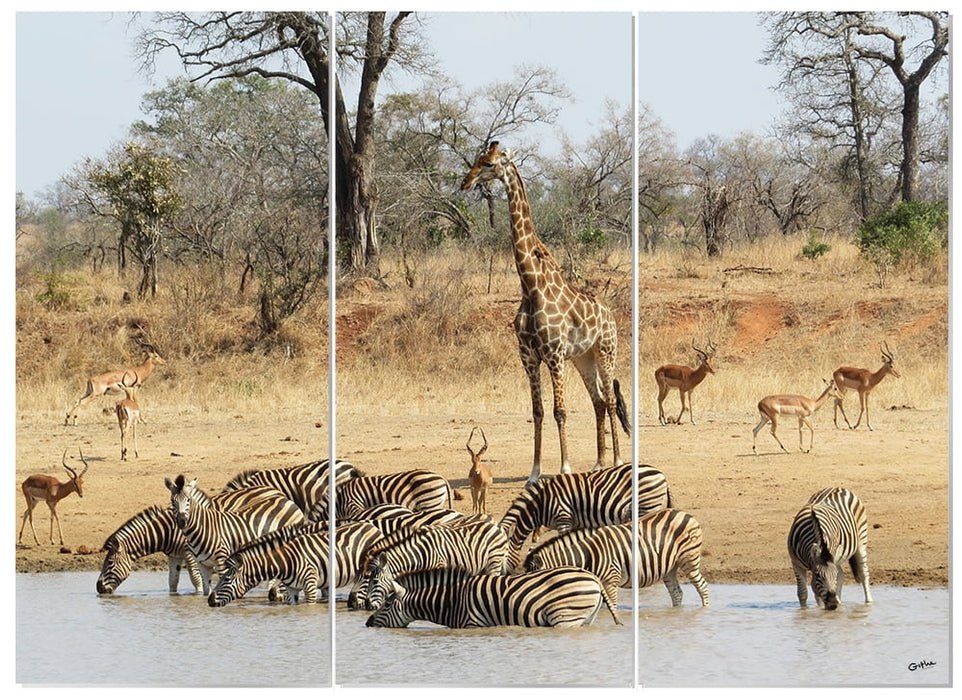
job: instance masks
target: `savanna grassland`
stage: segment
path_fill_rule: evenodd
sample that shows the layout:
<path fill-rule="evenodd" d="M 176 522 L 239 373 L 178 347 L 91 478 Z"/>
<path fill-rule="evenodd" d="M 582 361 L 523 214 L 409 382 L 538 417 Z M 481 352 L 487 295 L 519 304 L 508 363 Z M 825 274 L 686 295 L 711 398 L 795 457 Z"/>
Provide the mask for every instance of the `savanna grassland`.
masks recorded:
<path fill-rule="evenodd" d="M 519 283 L 507 251 L 490 265 L 475 254 L 451 248 L 418 259 L 410 287 L 395 261 L 384 260 L 381 279 L 344 279 L 338 283 L 335 310 L 335 382 L 329 387 L 330 332 L 326 294 L 285 324 L 278 338 L 257 339 L 256 308 L 230 269 L 164 270 L 156 300 L 122 302 L 137 282 L 109 272 L 63 274 L 66 295 L 55 305 L 39 300 L 48 283 L 38 275 L 17 275 L 15 534 L 19 533 L 23 506 L 18 484 L 33 472 L 65 476 L 60 457 L 76 465 L 80 449 L 89 464 L 83 500 L 72 495 L 59 506 L 66 546 L 34 545 L 28 526 L 16 555 L 16 570 L 100 569 L 99 546 L 125 519 L 149 505 L 168 502 L 163 477 L 184 473 L 212 492 L 243 469 L 288 466 L 328 456 L 331 388 L 336 408 L 333 436 L 337 454 L 371 475 L 421 467 L 440 472 L 465 496 L 453 506 L 469 512 L 467 438 L 473 426 L 482 426 L 490 444 L 485 457 L 496 478 L 488 509 L 498 519 L 522 487 L 532 464 L 530 397 L 511 326 L 519 299 Z M 890 274 L 885 288 L 848 242 L 831 239 L 832 249 L 815 263 L 800 256 L 803 237 L 774 237 L 716 259 L 682 251 L 640 257 L 637 279 L 637 374 L 632 365 L 632 265 L 626 250 L 568 272 L 615 311 L 621 336 L 617 372 L 628 400 L 637 399 L 637 459 L 665 472 L 677 506 L 694 514 L 704 528 L 703 572 L 710 581 L 794 582 L 784 546 L 790 519 L 812 492 L 831 485 L 848 486 L 864 501 L 870 522 L 869 563 L 874 583 L 947 586 L 949 525 L 948 263 Z M 765 427 L 758 435 L 758 456 L 751 449 L 759 398 L 776 392 L 816 396 L 839 364 L 878 369 L 882 341 L 893 351 L 901 378 L 887 377 L 870 395 L 872 431 L 834 428 L 831 403 L 814 416 L 814 449 L 801 454 L 794 420 L 782 423 L 777 434 L 791 453 L 783 453 Z M 78 426 L 64 426 L 64 411 L 81 395 L 87 375 L 136 364 L 143 358 L 135 339 L 151 342 L 166 359 L 139 393 L 146 424 L 139 427 L 139 456 L 122 463 L 113 398 L 102 398 L 80 410 Z M 653 371 L 663 363 L 696 364 L 692 343 L 703 348 L 709 339 L 717 346 L 716 369 L 692 394 L 695 424 L 659 425 Z M 593 411 L 574 369 L 569 372 L 569 446 L 575 470 L 588 470 L 595 460 Z M 545 474 L 557 472 L 558 446 L 546 379 Z M 47 509 L 40 505 L 33 518 L 42 543 L 48 530 Z M 858 399 L 850 392 L 844 405 L 852 422 L 858 415 Z M 665 411 L 678 415 L 678 393 L 670 393 Z M 623 457 L 631 456 L 631 441 L 622 435 Z M 144 565 L 165 565 L 153 556 Z"/>

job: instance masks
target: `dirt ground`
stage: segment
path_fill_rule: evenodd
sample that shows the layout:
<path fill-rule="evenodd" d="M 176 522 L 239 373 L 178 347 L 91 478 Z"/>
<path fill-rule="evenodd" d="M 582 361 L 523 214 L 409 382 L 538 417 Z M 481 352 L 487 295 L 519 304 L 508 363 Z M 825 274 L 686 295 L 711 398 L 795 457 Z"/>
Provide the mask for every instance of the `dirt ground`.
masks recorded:
<path fill-rule="evenodd" d="M 638 459 L 666 473 L 676 506 L 693 514 L 704 528 L 702 571 L 709 582 L 794 583 L 784 543 L 792 517 L 814 491 L 834 484 L 852 489 L 864 502 L 869 520 L 869 565 L 873 583 L 912 586 L 948 586 L 949 491 L 948 418 L 944 412 L 876 407 L 872 414 L 874 432 L 834 429 L 830 406 L 815 416 L 815 441 L 812 453 L 798 453 L 795 425 L 783 424 L 778 433 L 791 454 L 782 453 L 766 430 L 759 434 L 759 455 L 752 454 L 753 416 L 697 414 L 698 425 L 658 425 L 653 415 L 640 415 Z M 119 435 L 115 419 L 100 410 L 113 404 L 106 398 L 81 410 L 79 426 L 64 426 L 54 413 L 18 416 L 16 433 L 15 528 L 19 534 L 24 507 L 18 484 L 33 472 L 65 476 L 59 460 L 65 446 L 70 448 L 69 464 L 77 464 L 78 446 L 89 463 L 83 499 L 71 495 L 59 505 L 66 546 L 34 545 L 28 524 L 16 552 L 16 571 L 91 570 L 91 591 L 102 561 L 101 544 L 123 521 L 145 507 L 169 502 L 163 478 L 183 473 L 210 492 L 218 491 L 230 477 L 245 469 L 290 466 L 325 457 L 328 451 L 326 414 L 281 421 L 278 415 L 182 415 L 159 407 L 149 412 L 139 435 L 140 457 L 122 463 L 119 458 Z M 524 484 L 530 470 L 531 424 L 529 415 L 474 415 L 471 421 L 422 408 L 415 414 L 384 416 L 339 411 L 336 427 L 337 454 L 370 475 L 425 467 L 446 476 L 463 497 L 452 506 L 468 513 L 472 507 L 466 478 L 470 462 L 464 444 L 473 425 L 482 425 L 491 445 L 484 458 L 494 472 L 495 484 L 488 498 L 490 514 L 499 519 Z M 592 416 L 582 412 L 569 416 L 569 441 L 576 470 L 588 470 L 594 459 Z M 548 419 L 545 434 L 545 475 L 557 473 L 557 441 L 554 423 Z M 42 504 L 35 510 L 34 523 L 42 543 L 47 541 L 48 511 Z M 154 555 L 141 563 L 145 567 L 167 567 L 163 559 Z M 678 410 L 676 393 L 668 403 L 668 411 Z M 631 442 L 622 438 L 626 459 Z"/>

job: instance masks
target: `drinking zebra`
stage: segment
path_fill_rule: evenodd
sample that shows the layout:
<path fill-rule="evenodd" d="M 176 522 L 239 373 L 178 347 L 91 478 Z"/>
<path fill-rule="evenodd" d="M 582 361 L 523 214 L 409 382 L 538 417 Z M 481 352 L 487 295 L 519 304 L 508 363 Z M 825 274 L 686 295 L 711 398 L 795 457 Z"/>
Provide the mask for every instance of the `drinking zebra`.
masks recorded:
<path fill-rule="evenodd" d="M 701 526 L 691 515 L 676 509 L 664 509 L 641 516 L 638 520 L 638 588 L 648 587 L 659 581 L 663 581 L 669 593 L 673 607 L 681 605 L 683 595 L 678 580 L 678 572 L 686 575 L 700 595 L 703 607 L 709 605 L 708 586 L 700 572 Z M 525 571 L 533 571 L 562 566 L 578 566 L 594 573 L 604 585 L 610 597 L 617 603 L 617 588 L 631 588 L 632 528 L 631 522 L 588 530 L 577 530 L 562 534 L 531 549 L 524 562 Z"/>
<path fill-rule="evenodd" d="M 158 552 L 168 555 L 169 574 L 168 579 L 170 593 L 176 593 L 179 584 L 180 572 L 185 563 L 196 590 L 202 590 L 205 595 L 209 593 L 209 580 L 202 580 L 202 576 L 187 547 L 187 543 L 182 531 L 177 525 L 170 510 L 152 506 L 130 518 L 105 541 L 103 548 L 107 553 L 97 583 L 98 593 L 112 593 L 129 576 L 133 560 Z M 269 500 L 276 500 L 284 497 L 275 489 L 264 486 L 255 486 L 215 495 L 210 498 L 212 506 L 221 511 L 241 511 Z"/>
<path fill-rule="evenodd" d="M 171 511 L 188 544 L 188 549 L 197 563 L 208 591 L 212 572 L 220 572 L 224 561 L 230 553 L 261 535 L 291 525 L 305 524 L 306 519 L 303 513 L 294 503 L 277 491 L 275 499 L 262 495 L 257 502 L 235 511 L 221 511 L 216 508 L 209 497 L 196 487 L 196 480 L 187 483 L 181 474 L 174 481 L 165 477 L 165 483 L 171 494 Z M 269 489 L 259 488 L 254 492 L 265 494 Z"/>
<path fill-rule="evenodd" d="M 413 620 L 425 620 L 452 628 L 507 626 L 538 627 L 542 626 L 573 627 L 593 624 L 602 604 L 607 605 L 615 622 L 619 625 L 612 601 L 596 576 L 580 568 L 565 567 L 524 574 L 508 575 L 467 574 L 459 569 L 424 570 L 400 576 L 384 604 L 369 617 L 366 623 L 368 627 L 407 627 Z"/>
<path fill-rule="evenodd" d="M 587 473 L 563 474 L 526 486 L 508 509 L 500 523 L 511 541 L 505 570 L 512 573 L 518 569 L 523 543 L 538 527 L 545 527 L 564 533 L 573 530 L 627 522 L 632 518 L 632 465 L 626 464 L 620 466 Z M 647 464 L 637 467 L 638 488 L 637 507 L 639 515 L 672 506 L 667 482 L 663 473 Z"/>
<path fill-rule="evenodd" d="M 326 502 L 329 483 L 329 460 L 326 459 L 292 467 L 264 470 L 251 469 L 240 473 L 227 482 L 222 492 L 228 492 L 247 487 L 258 485 L 273 487 L 288 497 L 306 514 L 319 502 Z M 339 460 L 335 460 L 335 487 L 362 474 L 352 464 Z"/>
<path fill-rule="evenodd" d="M 349 523 L 335 528 L 335 575 L 329 577 L 329 524 L 322 522 L 312 522 L 302 526 L 296 526 L 269 533 L 232 553 L 225 561 L 222 573 L 215 588 L 208 597 L 210 607 L 221 607 L 234 600 L 243 596 L 253 587 L 264 581 L 277 580 L 285 586 L 287 603 L 296 603 L 302 590 L 307 603 L 316 603 L 333 578 L 333 587 L 345 586 L 353 580 L 368 549 L 381 538 L 381 532 L 373 525 L 366 522 Z"/>
<path fill-rule="evenodd" d="M 867 520 L 863 505 L 854 493 L 844 488 L 827 488 L 812 495 L 808 502 L 795 516 L 788 535 L 788 549 L 797 584 L 797 597 L 802 608 L 807 605 L 806 575 L 811 572 L 811 586 L 817 603 L 829 610 L 837 609 L 840 601 L 843 575 L 843 562 L 848 561 L 856 580 L 862 584 L 866 605 L 872 602 L 869 587 L 869 574 L 867 562 Z"/>
<path fill-rule="evenodd" d="M 469 574 L 502 574 L 509 541 L 503 531 L 492 519 L 450 523 L 434 527 L 424 527 L 412 532 L 402 530 L 384 538 L 368 552 L 348 597 L 348 608 L 376 609 L 382 605 L 396 578 L 403 573 L 426 569 L 458 568 Z"/>
<path fill-rule="evenodd" d="M 191 557 L 182 530 L 176 525 L 173 514 L 168 510 L 153 505 L 131 517 L 106 539 L 103 548 L 106 552 L 101 571 L 96 583 L 97 593 L 110 595 L 130 574 L 133 561 L 159 551 L 168 557 L 168 584 L 170 593 L 177 593 L 182 568 L 186 565 L 195 590 L 201 590 L 204 584 L 196 565 Z"/>
<path fill-rule="evenodd" d="M 335 490 L 335 513 L 338 520 L 351 518 L 364 509 L 381 504 L 396 504 L 418 511 L 451 507 L 451 488 L 445 478 L 431 471 L 419 469 L 385 475 L 365 476 L 350 479 Z M 329 505 L 326 501 L 316 503 L 308 514 L 309 520 L 327 520 Z"/>

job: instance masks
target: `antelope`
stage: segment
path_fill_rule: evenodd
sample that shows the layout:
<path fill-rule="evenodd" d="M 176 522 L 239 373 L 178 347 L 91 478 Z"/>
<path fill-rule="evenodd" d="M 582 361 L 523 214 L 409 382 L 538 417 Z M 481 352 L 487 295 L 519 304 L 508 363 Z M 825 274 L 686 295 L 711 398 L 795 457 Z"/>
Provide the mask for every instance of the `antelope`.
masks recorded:
<path fill-rule="evenodd" d="M 838 410 L 842 411 L 843 418 L 850 429 L 858 429 L 863 413 L 869 430 L 873 430 L 869 420 L 868 396 L 872 389 L 889 374 L 897 378 L 901 376 L 894 366 L 895 360 L 894 356 L 889 349 L 886 343 L 880 347 L 883 365 L 874 374 L 866 369 L 842 366 L 836 369 L 832 376 L 841 393 L 846 389 L 853 389 L 858 392 L 860 405 L 860 412 L 856 423 L 853 427 L 848 420 L 843 408 L 843 396 L 839 395 L 834 404 L 834 418 L 835 428 L 839 427 L 837 421 Z"/>
<path fill-rule="evenodd" d="M 694 339 L 691 347 L 699 354 L 700 362 L 696 368 L 685 366 L 668 364 L 660 367 L 654 372 L 659 391 L 658 396 L 659 420 L 662 425 L 672 422 L 679 424 L 686 408 L 686 399 L 691 424 L 695 424 L 692 413 L 691 404 L 691 391 L 710 373 L 715 374 L 714 359 L 717 349 L 709 339 L 707 352 L 694 346 Z M 680 394 L 681 410 L 676 419 L 666 419 L 664 411 L 663 402 L 671 388 L 677 388 Z"/>
<path fill-rule="evenodd" d="M 31 528 L 36 544 L 40 544 L 34 528 L 32 513 L 35 506 L 42 501 L 46 502 L 50 510 L 50 544 L 55 544 L 53 537 L 53 525 L 56 520 L 60 538 L 60 545 L 64 544 L 62 529 L 56 510 L 57 503 L 76 491 L 79 497 L 83 496 L 83 477 L 89 466 L 80 451 L 80 458 L 84 465 L 84 469 L 79 474 L 66 463 L 66 449 L 61 462 L 71 478 L 63 484 L 54 476 L 38 474 L 27 477 L 21 486 L 27 504 L 18 538 L 18 545 L 22 540 L 22 536 L 25 525 L 29 517 Z"/>
<path fill-rule="evenodd" d="M 761 416 L 761 420 L 753 430 L 753 452 L 757 455 L 756 445 L 755 441 L 758 433 L 766 423 L 771 422 L 771 433 L 783 451 L 788 452 L 777 436 L 776 432 L 779 418 L 787 416 L 796 416 L 798 420 L 799 442 L 799 449 L 807 454 L 813 448 L 814 429 L 808 418 L 826 402 L 830 395 L 837 399 L 841 397 L 841 393 L 834 380 L 826 381 L 826 387 L 818 398 L 812 399 L 803 396 L 787 394 L 766 396 L 758 402 L 758 410 Z M 802 431 L 803 425 L 807 426 L 811 433 L 809 450 L 804 449 L 802 439 Z"/>
<path fill-rule="evenodd" d="M 142 417 L 140 407 L 135 395 L 136 375 L 127 372 L 121 382 L 121 387 L 125 394 L 125 398 L 117 403 L 115 409 L 120 430 L 121 442 L 121 460 L 126 461 L 128 448 L 127 442 L 128 432 L 132 438 L 135 457 L 139 457 L 137 438 L 136 423 L 147 423 Z"/>
<path fill-rule="evenodd" d="M 488 445 L 483 429 L 479 429 L 485 444 L 475 453 L 470 446 L 471 441 L 478 427 L 471 431 L 466 447 L 471 457 L 472 464 L 468 477 L 472 498 L 472 508 L 474 513 L 486 514 L 486 491 L 493 481 L 492 473 L 489 467 L 481 463 L 481 458 L 487 449 Z"/>
<path fill-rule="evenodd" d="M 96 398 L 110 394 L 120 394 L 123 390 L 122 386 L 125 376 L 134 376 L 133 388 L 139 388 L 148 378 L 156 365 L 166 364 L 166 360 L 150 345 L 142 344 L 146 349 L 147 355 L 143 364 L 123 370 L 115 370 L 88 378 L 85 392 L 66 413 L 64 425 L 77 424 L 77 409 Z"/>

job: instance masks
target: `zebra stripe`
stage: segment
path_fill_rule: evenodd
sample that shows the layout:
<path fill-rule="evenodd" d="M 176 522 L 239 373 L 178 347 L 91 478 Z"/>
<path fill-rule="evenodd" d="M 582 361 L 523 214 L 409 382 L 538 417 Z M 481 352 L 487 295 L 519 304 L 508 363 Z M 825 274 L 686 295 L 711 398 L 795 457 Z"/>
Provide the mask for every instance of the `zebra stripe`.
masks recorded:
<path fill-rule="evenodd" d="M 451 490 L 446 478 L 427 470 L 411 470 L 392 474 L 358 477 L 347 481 L 336 489 L 336 518 L 340 520 L 352 518 L 360 511 L 381 504 L 395 504 L 417 511 L 451 507 Z M 326 520 L 329 512 L 328 502 L 315 503 L 308 515 L 310 520 Z"/>
<path fill-rule="evenodd" d="M 297 602 L 300 591 L 304 592 L 306 602 L 314 604 L 329 582 L 329 529 L 327 523 L 313 522 L 305 525 L 287 528 L 270 533 L 233 552 L 225 561 L 222 575 L 207 600 L 210 607 L 220 607 L 246 594 L 249 590 L 263 581 L 274 579 L 285 585 L 287 603 Z M 370 523 L 360 522 L 338 526 L 335 531 L 335 563 L 334 588 L 344 586 L 352 581 L 367 550 L 382 537 L 380 531 Z"/>
<path fill-rule="evenodd" d="M 306 519 L 302 511 L 291 501 L 278 492 L 273 499 L 266 497 L 264 487 L 253 490 L 259 495 L 255 503 L 235 511 L 220 511 L 212 504 L 212 500 L 196 487 L 196 480 L 187 483 L 181 474 L 174 482 L 166 477 L 165 482 L 171 493 L 171 511 L 187 542 L 188 549 L 196 561 L 206 582 L 210 581 L 212 571 L 220 572 L 224 561 L 228 555 L 243 545 L 270 531 L 293 525 L 304 524 Z"/>
<path fill-rule="evenodd" d="M 606 605 L 617 623 L 613 604 L 597 577 L 583 569 L 565 567 L 524 574 L 495 576 L 486 574 L 468 575 L 456 569 L 446 569 L 414 572 L 398 578 L 394 589 L 383 605 L 370 616 L 365 624 L 369 627 L 407 627 L 413 620 L 425 620 L 452 628 L 507 626 L 535 627 L 540 626 L 572 627 L 589 625 L 594 621 L 602 605 Z"/>
<path fill-rule="evenodd" d="M 508 545 L 507 537 L 498 525 L 489 518 L 466 522 L 459 521 L 445 526 L 422 528 L 413 532 L 402 530 L 384 538 L 368 552 L 348 597 L 348 607 L 374 610 L 381 606 L 394 584 L 395 579 L 403 573 L 427 569 L 458 568 L 469 574 L 482 573 L 496 575 L 502 574 Z"/>
<path fill-rule="evenodd" d="M 251 486 L 268 486 L 278 490 L 295 503 L 306 515 L 316 503 L 327 501 L 329 478 L 329 460 L 325 459 L 297 466 L 266 470 L 251 469 L 238 474 L 227 483 L 222 491 L 224 493 Z M 362 474 L 349 462 L 335 460 L 335 482 L 336 486 Z"/>
<path fill-rule="evenodd" d="M 103 548 L 106 553 L 96 585 L 99 594 L 112 594 L 116 589 L 130 574 L 133 561 L 148 555 L 159 552 L 168 556 L 168 584 L 170 593 L 177 593 L 182 568 L 185 563 L 195 590 L 201 590 L 204 584 L 187 547 L 187 543 L 171 512 L 156 506 L 152 506 L 131 517 L 106 539 Z"/>
<path fill-rule="evenodd" d="M 644 588 L 663 580 L 669 593 L 673 607 L 681 605 L 683 594 L 677 578 L 679 572 L 686 576 L 699 593 L 703 607 L 709 605 L 708 586 L 700 571 L 700 551 L 702 543 L 702 531 L 699 524 L 690 514 L 674 509 L 663 509 L 638 518 L 638 554 L 637 561 L 639 588 Z M 594 573 L 603 582 L 610 597 L 617 602 L 617 588 L 631 588 L 632 537 L 631 522 L 588 530 L 578 530 L 560 535 L 531 549 L 525 559 L 524 568 L 527 572 L 562 566 L 578 566 Z"/>
<path fill-rule="evenodd" d="M 203 580 L 197 565 L 189 551 L 182 530 L 178 527 L 170 510 L 152 506 L 130 518 L 105 541 L 103 548 L 107 553 L 97 583 L 98 593 L 112 593 L 129 576 L 134 560 L 159 552 L 168 556 L 168 584 L 170 593 L 177 593 L 181 569 L 185 563 L 195 589 L 209 594 L 209 580 Z M 218 494 L 210 498 L 211 505 L 220 511 L 241 510 L 267 499 L 277 499 L 281 495 L 275 489 L 262 486 L 245 488 L 235 491 Z"/>
<path fill-rule="evenodd" d="M 409 532 L 422 527 L 451 524 L 456 524 L 463 521 L 470 521 L 473 517 L 452 509 L 441 509 L 416 512 L 402 506 L 397 506 L 393 504 L 384 504 L 359 511 L 351 518 L 337 521 L 341 523 L 364 521 L 373 523 L 386 537 L 400 530 Z"/>
<path fill-rule="evenodd" d="M 528 536 L 541 526 L 563 533 L 575 530 L 623 523 L 631 520 L 632 465 L 625 464 L 620 466 L 586 473 L 563 474 L 532 484 L 528 484 L 508 509 L 500 523 L 510 540 L 506 571 L 515 572 L 520 564 L 521 550 Z M 667 480 L 662 472 L 647 465 L 637 467 L 638 488 L 637 505 L 639 515 L 672 506 Z"/>
<path fill-rule="evenodd" d="M 843 574 L 843 562 L 848 561 L 854 576 L 862 585 L 866 605 L 872 602 L 869 587 L 869 574 L 867 562 L 867 520 L 863 505 L 855 494 L 844 488 L 828 488 L 812 495 L 808 502 L 795 516 L 788 535 L 788 550 L 797 585 L 797 597 L 802 608 L 807 605 L 806 575 L 811 573 L 811 586 L 817 603 L 829 610 L 835 610 L 840 603 Z"/>

